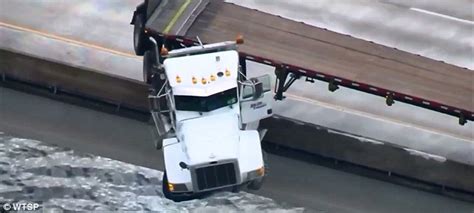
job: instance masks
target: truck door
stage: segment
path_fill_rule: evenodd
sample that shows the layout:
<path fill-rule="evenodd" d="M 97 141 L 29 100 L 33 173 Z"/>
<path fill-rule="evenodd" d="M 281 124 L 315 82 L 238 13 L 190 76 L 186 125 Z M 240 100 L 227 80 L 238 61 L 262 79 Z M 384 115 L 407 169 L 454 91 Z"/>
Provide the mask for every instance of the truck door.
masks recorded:
<path fill-rule="evenodd" d="M 272 109 L 273 95 L 271 91 L 270 75 L 265 75 L 254 78 L 252 78 L 240 84 L 240 99 L 241 121 L 243 124 L 247 124 L 253 122 L 272 116 Z"/>

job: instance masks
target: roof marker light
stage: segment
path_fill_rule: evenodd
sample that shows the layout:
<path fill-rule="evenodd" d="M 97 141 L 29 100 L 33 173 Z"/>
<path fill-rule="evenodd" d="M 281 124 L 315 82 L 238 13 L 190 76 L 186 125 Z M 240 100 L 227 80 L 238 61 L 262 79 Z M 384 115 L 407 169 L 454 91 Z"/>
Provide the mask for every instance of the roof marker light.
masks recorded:
<path fill-rule="evenodd" d="M 177 84 L 178 83 L 181 83 L 181 79 L 177 74 L 176 79 Z"/>
<path fill-rule="evenodd" d="M 211 73 L 210 79 L 211 81 L 215 81 L 216 79 L 216 77 L 212 74 Z"/>
<path fill-rule="evenodd" d="M 195 84 L 197 83 L 197 80 L 193 75 L 192 79 L 192 83 Z"/>
<path fill-rule="evenodd" d="M 225 74 L 227 77 L 231 75 L 230 71 L 227 69 L 226 68 Z"/>
<path fill-rule="evenodd" d="M 243 35 L 239 34 L 236 39 L 236 44 L 243 44 L 244 42 Z"/>
<path fill-rule="evenodd" d="M 207 82 L 208 81 L 204 78 L 202 78 L 202 84 L 204 84 L 204 86 Z"/>

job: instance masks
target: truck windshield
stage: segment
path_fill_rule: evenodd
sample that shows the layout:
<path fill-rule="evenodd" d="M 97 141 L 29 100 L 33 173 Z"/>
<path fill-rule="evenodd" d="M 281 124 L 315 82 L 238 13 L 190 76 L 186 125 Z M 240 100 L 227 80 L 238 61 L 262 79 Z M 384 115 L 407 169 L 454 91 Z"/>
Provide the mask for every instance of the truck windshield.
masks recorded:
<path fill-rule="evenodd" d="M 237 102 L 237 88 L 233 88 L 207 97 L 185 96 L 175 96 L 175 104 L 177 110 L 190 111 L 208 112 L 219 108 L 233 104 Z"/>

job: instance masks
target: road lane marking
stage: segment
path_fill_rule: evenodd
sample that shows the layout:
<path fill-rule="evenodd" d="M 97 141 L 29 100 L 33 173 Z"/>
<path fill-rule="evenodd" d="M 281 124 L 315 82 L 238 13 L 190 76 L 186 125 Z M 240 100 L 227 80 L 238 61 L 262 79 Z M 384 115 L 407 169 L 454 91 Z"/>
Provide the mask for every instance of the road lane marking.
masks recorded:
<path fill-rule="evenodd" d="M 411 10 L 426 14 L 443 18 L 451 20 L 468 24 L 473 25 L 474 25 L 474 22 L 469 20 L 464 19 L 452 16 L 439 13 L 422 9 L 420 8 L 410 7 L 412 8 L 408 8 Z"/>
<path fill-rule="evenodd" d="M 61 41 L 73 44 L 80 46 L 86 47 L 102 51 L 117 55 L 123 56 L 131 58 L 141 59 L 141 57 L 125 52 L 108 48 L 94 44 L 89 43 L 72 39 L 66 37 L 60 36 L 53 34 L 30 28 L 20 26 L 3 22 L 0 21 L 0 26 L 16 30 L 21 31 L 32 33 L 38 35 L 52 39 Z"/>
<path fill-rule="evenodd" d="M 163 33 L 168 33 L 174 25 L 178 19 L 182 14 L 189 4 L 190 4 L 191 0 L 186 0 L 186 2 L 180 6 L 180 7 L 176 13 L 173 17 L 172 19 L 168 24 L 164 30 Z"/>
<path fill-rule="evenodd" d="M 180 35 L 179 34 L 180 32 L 184 26 L 188 21 L 196 10 L 201 5 L 202 1 L 203 0 L 199 0 L 199 4 L 198 2 L 195 7 L 193 9 L 190 14 L 186 19 L 183 23 L 182 21 L 182 23 L 178 29 L 176 34 Z"/>

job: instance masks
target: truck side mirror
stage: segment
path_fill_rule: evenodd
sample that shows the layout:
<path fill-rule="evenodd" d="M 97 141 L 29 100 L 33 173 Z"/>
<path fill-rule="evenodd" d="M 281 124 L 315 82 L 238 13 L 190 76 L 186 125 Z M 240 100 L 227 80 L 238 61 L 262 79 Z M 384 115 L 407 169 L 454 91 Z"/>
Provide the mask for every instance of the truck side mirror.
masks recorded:
<path fill-rule="evenodd" d="M 256 78 L 252 78 L 250 79 L 245 81 L 240 84 L 241 88 L 240 96 L 240 100 L 244 102 L 249 101 L 254 101 L 261 98 L 264 92 L 264 87 L 263 83 Z"/>
<path fill-rule="evenodd" d="M 250 80 L 253 82 L 254 86 L 253 95 L 252 100 L 256 100 L 260 98 L 261 98 L 261 97 L 263 93 L 263 83 L 259 81 L 257 81 L 259 80 L 255 78 Z"/>
<path fill-rule="evenodd" d="M 149 103 L 149 105 L 152 117 L 154 121 L 157 132 L 160 137 L 164 136 L 167 132 L 164 123 L 162 122 L 160 114 L 161 114 L 160 100 L 158 97 L 154 96 L 150 96 L 148 97 Z"/>

